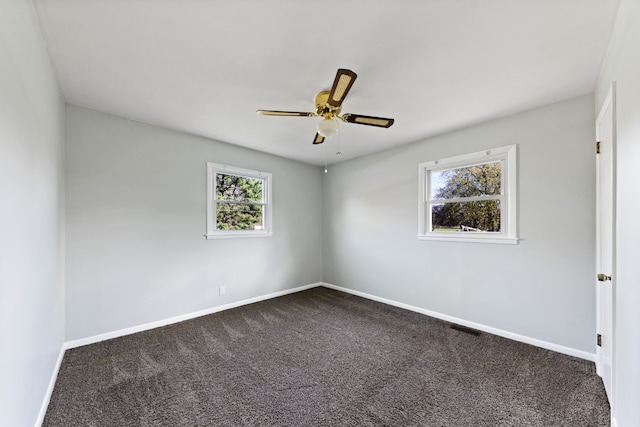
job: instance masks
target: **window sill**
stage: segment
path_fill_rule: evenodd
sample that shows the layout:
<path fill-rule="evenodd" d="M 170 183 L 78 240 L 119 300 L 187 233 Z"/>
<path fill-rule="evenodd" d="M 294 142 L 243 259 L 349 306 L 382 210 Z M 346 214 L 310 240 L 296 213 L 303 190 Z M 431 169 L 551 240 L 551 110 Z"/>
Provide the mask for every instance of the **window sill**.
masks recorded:
<path fill-rule="evenodd" d="M 272 232 L 241 232 L 237 233 L 221 233 L 205 234 L 204 236 L 207 240 L 214 239 L 223 239 L 246 238 L 251 238 L 270 237 L 274 236 Z"/>
<path fill-rule="evenodd" d="M 459 242 L 484 243 L 501 244 L 518 244 L 518 238 L 514 237 L 480 235 L 474 236 L 462 236 L 447 234 L 439 234 L 435 235 L 418 235 L 418 240 L 444 241 Z"/>

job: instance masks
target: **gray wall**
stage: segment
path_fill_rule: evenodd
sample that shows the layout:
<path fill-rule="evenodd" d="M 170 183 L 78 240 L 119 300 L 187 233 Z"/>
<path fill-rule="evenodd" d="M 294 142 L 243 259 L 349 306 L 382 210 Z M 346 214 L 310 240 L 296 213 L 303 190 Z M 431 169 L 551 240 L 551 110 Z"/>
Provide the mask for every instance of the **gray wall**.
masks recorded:
<path fill-rule="evenodd" d="M 595 320 L 594 280 L 595 201 L 594 111 L 593 96 L 588 95 L 429 139 L 421 142 L 332 166 L 324 181 L 324 278 L 326 282 L 467 321 L 594 354 Z M 519 245 L 422 241 L 417 240 L 418 184 L 418 163 L 512 144 L 518 144 L 518 169 Z"/>
<path fill-rule="evenodd" d="M 123 119 L 80 107 L 67 105 L 67 285 L 66 290 L 67 342 L 199 311 L 320 281 L 322 272 L 320 212 L 321 172 L 319 168 L 231 145 Z M 206 161 L 273 173 L 273 238 L 259 238 L 206 240 Z M 217 289 L 222 285 L 226 286 L 226 295 L 220 296 Z"/>
<path fill-rule="evenodd" d="M 613 416 L 618 427 L 639 426 L 640 422 L 640 336 L 637 329 L 640 324 L 640 229 L 639 223 L 640 197 L 640 58 L 638 51 L 640 44 L 640 3 L 636 0 L 623 0 L 602 73 L 598 81 L 596 96 L 596 111 L 600 110 L 612 82 L 616 81 L 617 95 L 617 189 L 617 225 L 616 244 L 617 260 L 614 268 L 613 281 L 615 296 L 614 308 L 613 389 Z"/>
<path fill-rule="evenodd" d="M 0 17 L 0 320 L 0 426 L 34 426 L 57 363 L 64 339 L 64 166 L 63 145 L 64 107 L 31 2 L 26 0 L 2 1 Z"/>

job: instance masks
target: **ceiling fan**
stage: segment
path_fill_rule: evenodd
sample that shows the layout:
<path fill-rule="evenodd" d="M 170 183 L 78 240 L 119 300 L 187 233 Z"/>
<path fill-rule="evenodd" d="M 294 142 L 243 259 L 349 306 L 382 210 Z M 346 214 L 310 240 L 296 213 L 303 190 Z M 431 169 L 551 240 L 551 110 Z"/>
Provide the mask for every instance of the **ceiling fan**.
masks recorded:
<path fill-rule="evenodd" d="M 355 72 L 347 69 L 338 69 L 337 73 L 330 91 L 321 91 L 315 97 L 315 104 L 316 108 L 315 112 L 302 112 L 267 110 L 257 110 L 257 114 L 275 116 L 293 116 L 310 117 L 319 116 L 325 118 L 317 125 L 317 132 L 312 144 L 320 144 L 324 142 L 325 138 L 332 136 L 338 131 L 338 122 L 334 119 L 340 119 L 345 122 L 388 128 L 394 123 L 394 119 L 368 116 L 347 113 L 340 116 L 342 103 L 347 95 L 357 76 Z"/>

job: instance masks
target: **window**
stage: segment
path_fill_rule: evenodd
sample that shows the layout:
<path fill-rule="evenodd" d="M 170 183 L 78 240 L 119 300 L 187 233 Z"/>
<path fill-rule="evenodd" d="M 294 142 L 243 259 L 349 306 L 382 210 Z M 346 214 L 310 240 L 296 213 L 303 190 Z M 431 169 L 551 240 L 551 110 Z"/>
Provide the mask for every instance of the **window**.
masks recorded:
<path fill-rule="evenodd" d="M 272 177 L 270 173 L 249 170 L 208 162 L 207 167 L 207 232 L 206 236 L 208 239 L 217 238 L 259 237 L 272 235 L 271 222 L 271 181 Z"/>
<path fill-rule="evenodd" d="M 516 185 L 516 145 L 503 147 L 465 155 L 422 163 L 419 167 L 419 231 L 418 238 L 422 240 L 437 240 L 517 244 Z"/>

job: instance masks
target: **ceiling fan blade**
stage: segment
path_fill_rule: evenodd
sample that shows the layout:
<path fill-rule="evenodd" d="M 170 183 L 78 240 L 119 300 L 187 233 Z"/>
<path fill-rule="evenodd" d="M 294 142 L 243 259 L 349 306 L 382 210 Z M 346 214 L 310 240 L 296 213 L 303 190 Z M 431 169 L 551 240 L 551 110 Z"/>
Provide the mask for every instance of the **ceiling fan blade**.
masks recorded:
<path fill-rule="evenodd" d="M 334 107 L 340 107 L 343 101 L 357 77 L 356 73 L 350 70 L 344 69 L 338 69 L 338 70 L 331 89 L 327 103 Z"/>
<path fill-rule="evenodd" d="M 343 120 L 347 122 L 366 125 L 388 128 L 394 123 L 394 119 L 388 118 L 384 118 L 368 116 L 353 114 L 346 114 L 342 116 Z"/>
<path fill-rule="evenodd" d="M 315 137 L 313 141 L 313 144 L 319 144 L 323 143 L 325 138 L 317 133 L 316 133 Z"/>
<path fill-rule="evenodd" d="M 271 116 L 296 116 L 311 117 L 316 115 L 315 113 L 307 112 L 280 111 L 274 110 L 257 110 L 257 114 Z"/>

